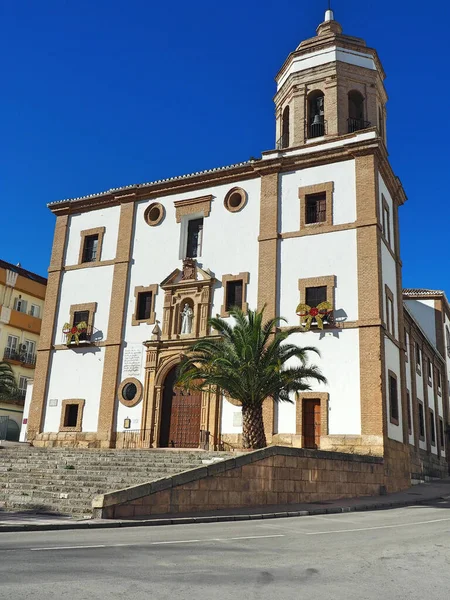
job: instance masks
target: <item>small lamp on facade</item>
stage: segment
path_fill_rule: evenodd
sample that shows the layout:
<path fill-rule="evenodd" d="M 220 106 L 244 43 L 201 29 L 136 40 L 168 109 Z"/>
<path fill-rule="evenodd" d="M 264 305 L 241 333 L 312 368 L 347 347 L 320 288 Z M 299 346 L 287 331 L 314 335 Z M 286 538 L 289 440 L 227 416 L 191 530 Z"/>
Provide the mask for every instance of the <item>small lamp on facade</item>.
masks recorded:
<path fill-rule="evenodd" d="M 130 429 L 131 425 L 131 419 L 128 417 L 124 419 L 124 429 Z"/>

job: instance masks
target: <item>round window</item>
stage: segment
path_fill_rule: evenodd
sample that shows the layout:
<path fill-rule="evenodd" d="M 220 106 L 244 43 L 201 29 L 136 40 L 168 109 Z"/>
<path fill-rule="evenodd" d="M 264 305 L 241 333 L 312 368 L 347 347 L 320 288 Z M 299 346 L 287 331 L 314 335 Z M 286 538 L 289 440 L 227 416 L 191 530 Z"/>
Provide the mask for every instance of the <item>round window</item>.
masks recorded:
<path fill-rule="evenodd" d="M 133 383 L 127 383 L 123 389 L 122 391 L 122 395 L 125 400 L 132 401 L 135 397 L 137 393 L 137 386 Z"/>
<path fill-rule="evenodd" d="M 144 213 L 144 217 L 147 224 L 151 226 L 155 226 L 159 224 L 163 219 L 165 214 L 165 210 L 162 204 L 158 203 L 151 203 L 146 209 Z"/>
<path fill-rule="evenodd" d="M 245 204 L 247 199 L 247 195 L 245 191 L 241 188 L 234 188 L 229 191 L 225 197 L 224 204 L 227 209 L 231 212 L 237 212 L 242 209 Z"/>
<path fill-rule="evenodd" d="M 143 392 L 143 385 L 138 379 L 134 378 L 128 378 L 121 382 L 119 387 L 118 392 L 119 401 L 124 405 L 128 407 L 132 407 L 139 403 L 141 399 Z"/>

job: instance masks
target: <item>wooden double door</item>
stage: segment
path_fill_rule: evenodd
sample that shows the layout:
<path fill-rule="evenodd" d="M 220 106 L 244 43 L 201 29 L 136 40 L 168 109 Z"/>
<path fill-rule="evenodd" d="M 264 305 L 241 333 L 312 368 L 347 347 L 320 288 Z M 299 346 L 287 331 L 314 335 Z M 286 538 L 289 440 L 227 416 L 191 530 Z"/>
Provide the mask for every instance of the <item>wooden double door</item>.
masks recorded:
<path fill-rule="evenodd" d="M 302 425 L 303 429 L 303 448 L 320 449 L 321 421 L 321 408 L 319 399 L 303 399 L 303 405 L 302 409 L 303 421 Z"/>
<path fill-rule="evenodd" d="M 162 408 L 159 442 L 159 447 L 190 448 L 198 448 L 200 443 L 201 409 L 202 401 L 202 397 L 200 392 L 185 391 L 175 386 L 176 376 L 176 367 L 171 370 L 167 376 L 164 384 Z"/>

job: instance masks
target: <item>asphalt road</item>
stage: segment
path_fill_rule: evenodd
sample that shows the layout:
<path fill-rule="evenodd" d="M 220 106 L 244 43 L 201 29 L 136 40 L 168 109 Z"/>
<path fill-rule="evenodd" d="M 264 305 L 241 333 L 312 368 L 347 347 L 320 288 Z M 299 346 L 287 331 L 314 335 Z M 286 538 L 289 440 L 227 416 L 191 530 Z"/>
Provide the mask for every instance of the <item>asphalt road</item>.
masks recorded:
<path fill-rule="evenodd" d="M 0 533 L 0 599 L 69 600 L 125 599 L 130 600 L 242 600 L 381 600 L 442 600 L 450 596 L 450 502 L 438 502 L 431 505 L 362 513 L 225 523 L 116 529 L 15 533 Z"/>

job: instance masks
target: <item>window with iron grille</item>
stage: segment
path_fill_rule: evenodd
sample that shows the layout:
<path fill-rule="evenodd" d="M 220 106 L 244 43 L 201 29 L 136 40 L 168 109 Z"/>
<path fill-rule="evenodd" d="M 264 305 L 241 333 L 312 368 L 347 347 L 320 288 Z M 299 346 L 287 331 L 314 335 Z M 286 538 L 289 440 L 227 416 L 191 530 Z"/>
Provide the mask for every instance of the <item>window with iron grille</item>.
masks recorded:
<path fill-rule="evenodd" d="M 305 302 L 308 306 L 312 307 L 316 307 L 323 302 L 327 301 L 327 286 L 320 286 L 318 287 L 310 287 L 306 288 L 306 295 Z"/>
<path fill-rule="evenodd" d="M 411 409 L 410 394 L 408 390 L 407 392 L 407 409 L 408 429 L 408 433 L 411 434 L 412 432 L 412 422 Z"/>
<path fill-rule="evenodd" d="M 431 445 L 435 445 L 436 443 L 436 437 L 435 424 L 434 413 L 430 408 L 429 410 L 430 430 Z"/>
<path fill-rule="evenodd" d="M 321 223 L 326 221 L 326 193 L 311 194 L 306 196 L 306 209 L 305 222 L 306 224 Z"/>
<path fill-rule="evenodd" d="M 187 244 L 186 251 L 186 258 L 195 258 L 201 256 L 202 245 L 203 227 L 203 218 L 196 219 L 188 220 Z"/>
<path fill-rule="evenodd" d="M 99 237 L 97 233 L 96 235 L 89 235 L 84 238 L 83 255 L 82 262 L 94 262 L 97 260 L 98 242 Z"/>
<path fill-rule="evenodd" d="M 390 414 L 390 418 L 391 422 L 398 425 L 399 423 L 399 412 L 398 401 L 397 378 L 390 374 L 389 377 L 389 398 Z"/>
<path fill-rule="evenodd" d="M 425 438 L 425 429 L 424 412 L 424 408 L 423 404 L 420 402 L 418 403 L 419 421 L 419 436 L 423 441 Z"/>
<path fill-rule="evenodd" d="M 138 294 L 136 320 L 146 320 L 150 319 L 152 304 L 152 300 L 153 296 L 152 292 L 142 292 Z"/>
<path fill-rule="evenodd" d="M 67 404 L 65 408 L 64 421 L 64 427 L 77 427 L 79 404 Z"/>
<path fill-rule="evenodd" d="M 243 296 L 243 280 L 237 280 L 233 281 L 228 281 L 226 285 L 226 294 L 225 309 L 228 313 L 234 307 L 242 308 Z"/>
<path fill-rule="evenodd" d="M 75 327 L 81 323 L 85 322 L 87 326 L 89 323 L 90 314 L 89 311 L 75 311 L 73 315 L 73 321 L 72 326 Z M 79 333 L 79 340 L 82 341 L 86 341 L 87 339 L 87 331 L 86 331 Z"/>

